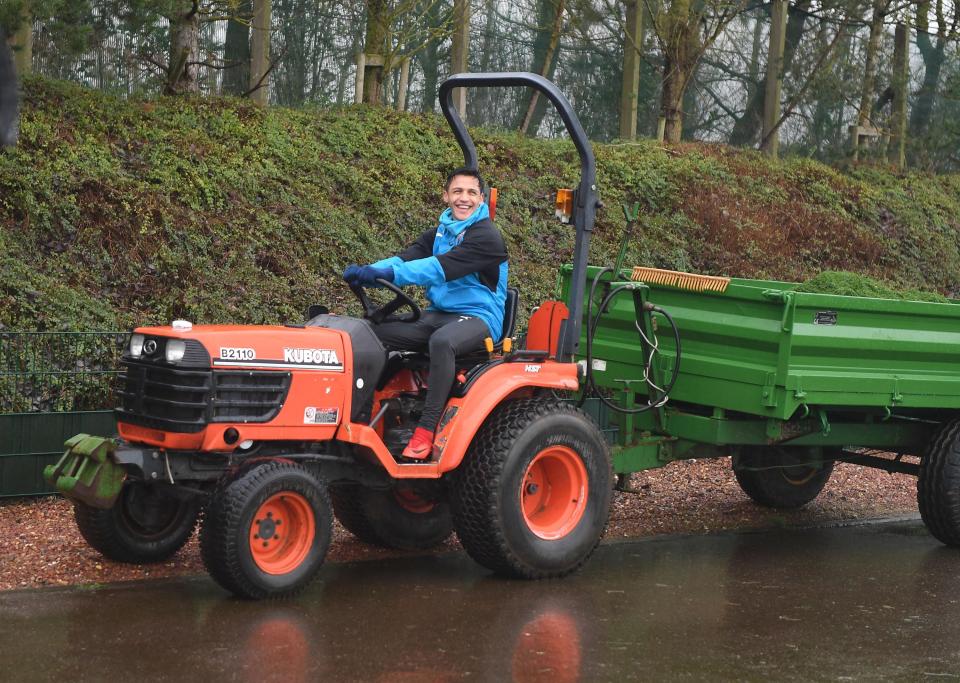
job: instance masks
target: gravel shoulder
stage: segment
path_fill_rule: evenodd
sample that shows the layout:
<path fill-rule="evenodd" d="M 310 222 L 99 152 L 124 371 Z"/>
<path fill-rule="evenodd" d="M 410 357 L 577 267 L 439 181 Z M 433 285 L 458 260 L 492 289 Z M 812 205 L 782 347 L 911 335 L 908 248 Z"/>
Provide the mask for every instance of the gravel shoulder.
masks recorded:
<path fill-rule="evenodd" d="M 634 474 L 629 484 L 637 493 L 615 493 L 606 539 L 615 539 L 681 533 L 706 533 L 722 530 L 816 525 L 917 512 L 915 478 L 839 463 L 819 498 L 797 511 L 771 510 L 757 506 L 742 493 L 732 473 L 728 458 L 676 462 L 662 469 Z M 71 504 L 58 496 L 0 502 L 0 528 L 6 530 L 8 541 L 0 559 L 0 591 L 52 586 L 97 584 L 177 576 L 204 574 L 196 536 L 168 562 L 145 566 L 126 565 L 108 560 L 85 544 L 74 524 Z M 342 562 L 402 556 L 407 553 L 378 549 L 359 542 L 337 524 L 327 561 Z M 432 552 L 446 552 L 461 549 L 454 535 Z"/>

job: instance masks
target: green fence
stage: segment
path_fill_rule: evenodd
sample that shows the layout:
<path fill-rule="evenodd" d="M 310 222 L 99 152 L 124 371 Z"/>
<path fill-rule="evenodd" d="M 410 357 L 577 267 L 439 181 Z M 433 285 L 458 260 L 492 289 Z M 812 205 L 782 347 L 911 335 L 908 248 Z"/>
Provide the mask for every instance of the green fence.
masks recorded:
<path fill-rule="evenodd" d="M 119 367 L 119 356 L 128 338 L 128 333 L 112 332 L 0 332 L 0 497 L 36 495 L 50 493 L 51 489 L 42 479 L 43 466 L 54 462 L 62 453 L 64 440 L 80 432 L 107 435 L 114 434 L 115 428 L 112 411 Z"/>

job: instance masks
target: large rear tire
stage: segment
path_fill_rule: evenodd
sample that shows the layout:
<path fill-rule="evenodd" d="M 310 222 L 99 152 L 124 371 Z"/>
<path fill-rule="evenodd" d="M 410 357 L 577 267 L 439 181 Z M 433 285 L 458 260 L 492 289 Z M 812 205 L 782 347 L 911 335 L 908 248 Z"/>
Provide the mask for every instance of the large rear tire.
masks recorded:
<path fill-rule="evenodd" d="M 817 497 L 831 476 L 834 465 L 833 461 L 822 459 L 818 462 L 809 449 L 772 446 L 743 446 L 733 460 L 734 474 L 742 490 L 759 505 L 779 509 L 792 509 L 801 507 Z"/>
<path fill-rule="evenodd" d="M 422 550 L 434 547 L 449 537 L 453 530 L 453 525 L 449 503 L 429 500 L 419 495 L 412 488 L 402 485 L 390 490 L 377 490 L 355 484 L 339 484 L 330 488 L 330 495 L 335 516 L 346 529 L 363 542 L 386 548 L 405 550 Z"/>
<path fill-rule="evenodd" d="M 524 399 L 509 402 L 497 409 L 480 430 L 453 479 L 452 507 L 454 526 L 463 545 L 475 561 L 499 574 L 532 579 L 562 576 L 579 568 L 595 550 L 605 530 L 610 508 L 612 472 L 606 444 L 596 425 L 583 413 L 571 405 L 552 399 Z"/>
<path fill-rule="evenodd" d="M 103 510 L 78 502 L 74 503 L 74 516 L 79 531 L 88 544 L 109 559 L 124 563 L 145 564 L 164 561 L 176 553 L 187 541 L 195 528 L 200 505 L 197 498 L 179 498 L 162 486 L 136 482 L 125 484 L 113 508 Z"/>
<path fill-rule="evenodd" d="M 217 492 L 209 503 L 201 528 L 200 539 L 201 557 L 212 578 L 224 588 L 238 596 L 253 599 L 290 596 L 304 589 L 314 577 L 324 561 L 330 543 L 333 514 L 326 488 L 311 472 L 299 465 L 283 462 L 271 462 L 252 467 Z"/>
<path fill-rule="evenodd" d="M 921 461 L 917 485 L 917 497 L 919 510 L 924 523 L 931 534 L 943 543 L 950 546 L 960 546 L 960 419 L 945 424 L 932 438 Z"/>

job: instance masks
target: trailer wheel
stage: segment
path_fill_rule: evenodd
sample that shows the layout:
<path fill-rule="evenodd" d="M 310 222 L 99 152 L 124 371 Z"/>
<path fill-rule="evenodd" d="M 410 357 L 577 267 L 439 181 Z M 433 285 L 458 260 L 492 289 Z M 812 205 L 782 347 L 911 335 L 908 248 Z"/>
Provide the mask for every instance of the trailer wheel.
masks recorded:
<path fill-rule="evenodd" d="M 420 550 L 432 548 L 447 539 L 454 529 L 448 502 L 430 501 L 420 496 L 410 488 L 402 487 L 391 490 L 376 490 L 356 484 L 339 484 L 330 487 L 330 495 L 335 516 L 346 529 L 363 542 L 381 547 L 404 550 Z"/>
<path fill-rule="evenodd" d="M 951 546 L 960 546 L 960 420 L 955 420 L 941 427 L 932 438 L 920 463 L 920 469 L 917 484 L 917 497 L 919 510 L 924 523 L 931 534 L 944 544 Z"/>
<path fill-rule="evenodd" d="M 477 562 L 499 574 L 533 579 L 561 576 L 578 569 L 594 551 L 606 527 L 611 497 L 611 466 L 606 445 L 596 425 L 580 410 L 554 399 L 527 399 L 508 402 L 496 410 L 476 435 L 474 442 L 453 478 L 452 509 L 455 529 L 465 549 Z"/>
<path fill-rule="evenodd" d="M 331 539 L 332 510 L 326 489 L 311 472 L 299 465 L 286 462 L 270 462 L 252 467 L 213 495 L 201 526 L 200 543 L 202 559 L 209 573 L 222 587 L 241 597 L 256 599 L 293 595 L 305 588 L 323 563 Z"/>
<path fill-rule="evenodd" d="M 764 506 L 781 509 L 789 509 L 801 507 L 817 497 L 831 476 L 834 463 L 830 460 L 823 459 L 820 464 L 812 463 L 811 449 L 770 446 L 743 446 L 733 460 L 734 474 L 742 490 L 757 503 Z"/>
<path fill-rule="evenodd" d="M 109 559 L 124 563 L 145 564 L 163 561 L 175 554 L 187 541 L 195 528 L 200 506 L 198 499 L 179 498 L 163 487 L 136 482 L 125 484 L 113 508 L 100 509 L 78 502 L 74 503 L 74 516 L 79 531 L 88 544 Z"/>

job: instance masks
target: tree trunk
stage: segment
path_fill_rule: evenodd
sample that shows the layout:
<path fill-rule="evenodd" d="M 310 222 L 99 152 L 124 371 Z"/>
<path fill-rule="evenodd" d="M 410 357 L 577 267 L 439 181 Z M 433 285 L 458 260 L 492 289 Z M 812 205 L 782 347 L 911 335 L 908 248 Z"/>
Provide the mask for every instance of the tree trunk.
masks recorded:
<path fill-rule="evenodd" d="M 253 18 L 251 24 L 251 50 L 249 90 L 253 101 L 261 105 L 267 105 L 269 98 L 269 84 L 271 29 L 272 11 L 271 0 L 253 0 Z"/>
<path fill-rule="evenodd" d="M 250 32 L 248 22 L 252 14 L 252 5 L 251 0 L 241 0 L 237 8 L 235 15 L 228 20 L 224 48 L 224 61 L 231 65 L 224 73 L 223 86 L 223 93 L 239 96 L 246 92 L 249 84 L 250 54 Z"/>
<path fill-rule="evenodd" d="M 13 54 L 14 67 L 21 77 L 32 72 L 33 40 L 33 19 L 30 2 L 24 2 L 18 24 L 9 39 L 9 44 Z M 0 39 L 5 38 L 1 34 Z"/>
<path fill-rule="evenodd" d="M 699 45 L 698 27 L 691 19 L 691 0 L 673 0 L 666 15 L 662 15 L 662 26 L 658 27 L 664 58 L 661 100 L 661 116 L 664 121 L 664 142 L 677 143 L 682 138 L 683 122 L 682 102 L 684 93 L 696 63 Z"/>
<path fill-rule="evenodd" d="M 752 93 L 742 116 L 736 120 L 729 139 L 729 144 L 736 146 L 744 146 L 756 142 L 762 130 L 762 120 L 765 104 L 765 89 L 759 79 L 748 87 Z M 811 0 L 800 0 L 794 4 L 788 5 L 788 20 L 785 36 L 783 58 L 783 71 L 787 72 L 790 68 L 797 48 L 802 37 L 808 11 L 811 5 Z"/>
<path fill-rule="evenodd" d="M 466 73 L 469 69 L 469 41 L 470 7 L 469 0 L 454 0 L 453 31 L 451 50 L 451 73 Z M 462 118 L 466 118 L 467 93 L 465 88 L 457 88 L 452 94 L 454 103 Z"/>
<path fill-rule="evenodd" d="M 18 83 L 14 66 L 14 61 L 9 49 L 4 32 L 0 29 L 0 148 L 15 145 L 18 137 Z"/>
<path fill-rule="evenodd" d="M 168 17 L 170 24 L 170 55 L 166 82 L 164 88 L 165 94 L 174 95 L 198 92 L 197 65 L 199 58 L 199 0 L 186 0 L 178 3 L 174 14 Z"/>
<path fill-rule="evenodd" d="M 551 78 L 555 70 L 559 54 L 558 45 L 563 24 L 564 4 L 565 0 L 541 0 L 538 15 L 538 24 L 540 28 L 534 49 L 534 62 L 540 75 Z M 530 95 L 524 116 L 519 127 L 520 133 L 535 136 L 545 113 L 546 103 L 541 101 L 539 91 L 533 90 Z"/>
<path fill-rule="evenodd" d="M 364 50 L 366 54 L 375 54 L 383 57 L 387 50 L 387 43 L 389 35 L 389 6 L 386 0 L 367 0 L 367 23 Z M 381 103 L 383 96 L 384 66 L 382 61 L 371 60 L 376 63 L 365 63 L 364 69 L 363 92 L 362 101 L 369 104 L 376 105 Z"/>
<path fill-rule="evenodd" d="M 884 0 L 875 0 L 873 4 L 873 12 L 869 27 L 869 34 L 865 59 L 864 73 L 857 122 L 852 141 L 853 147 L 853 157 L 856 161 L 859 156 L 859 148 L 860 128 L 873 125 L 873 96 L 876 77 L 876 61 L 883 29 L 882 25 L 888 3 Z"/>
<path fill-rule="evenodd" d="M 929 33 L 929 22 L 928 15 L 930 7 L 930 0 L 924 0 L 917 5 L 916 19 L 917 31 L 917 45 L 924 63 L 924 78 L 910 117 L 910 137 L 921 137 L 928 129 L 939 83 L 940 74 L 943 66 L 947 41 L 939 34 L 936 45 L 932 42 Z M 937 31 L 943 31 L 945 27 L 939 27 Z"/>
<path fill-rule="evenodd" d="M 424 82 L 420 109 L 424 112 L 433 112 L 436 103 L 439 78 L 440 52 L 440 41 L 434 37 L 427 44 L 419 57 L 419 62 L 423 72 Z M 441 8 L 440 3 L 428 0 L 428 7 L 424 15 L 428 30 L 434 30 L 439 26 L 442 20 L 440 12 Z"/>
<path fill-rule="evenodd" d="M 621 139 L 632 140 L 636 139 L 641 53 L 643 42 L 643 0 L 626 0 L 626 27 L 623 45 L 623 69 L 621 87 L 621 96 L 619 120 L 619 135 Z"/>
<path fill-rule="evenodd" d="M 497 17 L 497 0 L 485 0 L 485 19 L 483 37 L 480 50 L 480 63 L 479 67 L 481 72 L 487 72 L 491 70 L 490 66 L 495 47 L 495 37 L 497 29 L 496 21 Z M 470 101 L 469 110 L 471 119 L 478 120 L 496 109 L 496 99 L 499 95 L 494 88 L 482 88 L 476 90 Z"/>

